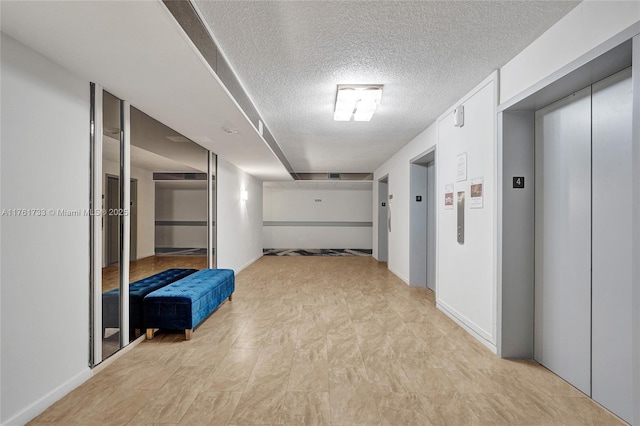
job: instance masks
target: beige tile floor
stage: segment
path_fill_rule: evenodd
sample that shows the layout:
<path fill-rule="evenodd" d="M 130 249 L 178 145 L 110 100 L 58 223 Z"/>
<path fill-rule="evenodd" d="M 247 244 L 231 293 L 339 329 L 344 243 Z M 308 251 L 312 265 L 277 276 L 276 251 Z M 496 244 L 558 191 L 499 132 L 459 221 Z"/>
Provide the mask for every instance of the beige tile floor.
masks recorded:
<path fill-rule="evenodd" d="M 191 341 L 184 341 L 184 334 L 158 334 L 154 340 L 141 343 L 39 416 L 30 424 L 135 425 L 167 424 L 202 425 L 332 424 L 337 425 L 593 425 L 620 424 L 619 420 L 552 373 L 534 362 L 501 360 L 436 309 L 432 291 L 408 287 L 373 258 L 283 257 L 264 257 L 239 274 L 232 303 L 227 301 L 194 332 Z"/>

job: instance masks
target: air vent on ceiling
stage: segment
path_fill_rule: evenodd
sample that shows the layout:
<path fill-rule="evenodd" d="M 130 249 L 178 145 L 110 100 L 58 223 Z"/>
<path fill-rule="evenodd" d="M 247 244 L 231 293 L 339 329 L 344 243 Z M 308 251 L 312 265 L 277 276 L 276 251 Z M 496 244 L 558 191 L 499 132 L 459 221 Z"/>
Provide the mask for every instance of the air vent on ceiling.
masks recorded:
<path fill-rule="evenodd" d="M 153 181 L 174 180 L 206 180 L 207 173 L 178 172 L 153 172 Z"/>
<path fill-rule="evenodd" d="M 320 181 L 327 180 L 354 181 L 369 181 L 373 180 L 373 173 L 361 173 L 339 172 L 330 172 L 328 173 L 296 173 L 297 180 L 316 180 Z"/>

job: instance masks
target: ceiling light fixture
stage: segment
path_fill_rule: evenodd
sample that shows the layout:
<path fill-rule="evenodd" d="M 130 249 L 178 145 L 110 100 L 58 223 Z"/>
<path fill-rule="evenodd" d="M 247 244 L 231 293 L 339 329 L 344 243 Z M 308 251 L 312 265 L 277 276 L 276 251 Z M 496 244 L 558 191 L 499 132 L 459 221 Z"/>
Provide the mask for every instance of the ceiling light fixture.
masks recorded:
<path fill-rule="evenodd" d="M 334 115 L 334 121 L 350 121 L 352 116 L 355 121 L 370 121 L 377 108 L 381 101 L 383 85 L 345 85 L 337 85 L 337 91 Z"/>

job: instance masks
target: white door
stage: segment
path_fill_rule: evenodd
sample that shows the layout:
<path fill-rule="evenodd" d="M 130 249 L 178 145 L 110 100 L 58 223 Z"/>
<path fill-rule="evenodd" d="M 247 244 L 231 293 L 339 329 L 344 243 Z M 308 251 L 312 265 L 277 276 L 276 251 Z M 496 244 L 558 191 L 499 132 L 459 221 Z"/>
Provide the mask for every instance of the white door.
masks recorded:
<path fill-rule="evenodd" d="M 593 170 L 592 200 L 592 215 L 593 219 L 592 240 L 592 397 L 626 421 L 631 423 L 633 414 L 632 397 L 632 319 L 631 236 L 632 206 L 631 202 L 632 180 L 632 99 L 631 67 L 593 85 L 592 110 Z"/>
<path fill-rule="evenodd" d="M 590 395 L 591 343 L 591 88 L 589 87 L 536 112 L 536 184 L 535 317 L 534 350 L 535 359 L 585 393 Z"/>

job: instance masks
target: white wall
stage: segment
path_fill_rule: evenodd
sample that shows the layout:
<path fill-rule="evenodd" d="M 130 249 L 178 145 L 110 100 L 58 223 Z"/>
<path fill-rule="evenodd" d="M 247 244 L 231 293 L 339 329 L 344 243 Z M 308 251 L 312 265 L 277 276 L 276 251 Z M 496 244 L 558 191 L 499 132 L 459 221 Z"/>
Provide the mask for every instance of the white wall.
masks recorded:
<path fill-rule="evenodd" d="M 166 248 L 207 248 L 207 200 L 206 181 L 202 181 L 203 188 L 156 188 L 156 221 L 186 221 L 203 222 L 203 226 L 182 226 L 178 225 L 168 226 L 156 226 L 156 246 Z"/>
<path fill-rule="evenodd" d="M 155 185 L 153 179 L 153 173 L 147 170 L 135 167 L 131 167 L 131 178 L 137 180 L 137 195 L 138 199 L 137 224 L 137 259 L 140 259 L 155 255 Z M 106 175 L 119 176 L 119 164 L 107 160 L 103 160 L 103 194 L 105 194 L 106 188 Z M 106 250 L 103 246 L 103 266 L 105 266 L 106 254 Z M 103 233 L 102 242 L 106 244 L 105 228 L 103 226 Z"/>
<path fill-rule="evenodd" d="M 389 236 L 389 269 L 408 283 L 410 268 L 410 161 L 436 146 L 437 194 L 437 274 L 436 299 L 439 307 L 472 332 L 490 348 L 495 350 L 496 238 L 495 174 L 496 136 L 497 77 L 495 73 L 454 106 L 465 105 L 465 125 L 459 129 L 453 126 L 452 109 L 397 153 L 373 173 L 376 186 L 379 178 L 389 175 L 389 192 L 394 198 L 390 200 L 392 223 L 392 229 Z M 454 192 L 465 191 L 467 198 L 465 217 L 466 225 L 465 245 L 458 245 L 456 238 L 456 210 L 444 210 L 444 184 L 454 184 Z M 483 177 L 485 190 L 484 209 L 469 209 L 470 179 Z M 467 181 L 456 182 L 456 155 L 467 152 L 468 164 Z M 374 218 L 374 247 L 377 247 L 377 217 Z M 377 200 L 372 206 L 377 213 Z"/>
<path fill-rule="evenodd" d="M 438 121 L 438 198 L 437 202 L 438 218 L 438 270 L 437 303 L 449 313 L 480 336 L 494 349 L 496 344 L 496 308 L 497 278 L 496 274 L 497 230 L 496 222 L 497 212 L 496 200 L 497 150 L 496 128 L 497 80 L 491 80 L 464 102 L 464 127 L 454 127 L 453 114 L 449 113 Z M 459 191 L 465 191 L 465 229 L 464 244 L 460 245 L 456 240 L 457 204 L 453 210 L 444 210 L 444 188 L 446 184 L 454 184 L 454 201 Z M 483 209 L 470 209 L 470 181 L 475 178 L 483 178 L 484 190 Z M 456 183 L 457 155 L 467 153 L 467 180 Z"/>
<path fill-rule="evenodd" d="M 88 365 L 89 271 L 89 217 L 47 217 L 2 217 L 1 264 L 2 297 L 1 304 L 1 368 L 2 374 L 1 423 L 6 424 L 23 424 L 91 375 Z M 89 209 L 89 82 L 76 78 L 63 69 L 3 34 L 1 54 L 2 89 L 2 122 L 1 209 Z"/>
<path fill-rule="evenodd" d="M 217 268 L 225 268 L 234 269 L 236 273 L 248 266 L 262 256 L 263 243 L 262 234 L 262 219 L 263 191 L 262 182 L 218 156 L 217 177 L 217 249 Z M 241 190 L 246 190 L 248 194 L 248 201 L 240 201 Z"/>
<path fill-rule="evenodd" d="M 308 226 L 264 226 L 264 248 L 287 248 L 318 249 L 341 248 L 372 249 L 372 226 L 318 226 L 319 223 L 340 222 L 345 225 L 349 222 L 372 222 L 372 190 L 338 189 L 329 190 L 300 188 L 284 188 L 266 186 L 264 190 L 264 204 L 263 218 L 265 222 L 310 222 Z"/>
<path fill-rule="evenodd" d="M 640 1 L 598 1 L 586 0 L 581 3 L 513 59 L 500 69 L 500 103 L 504 102 L 543 79 L 633 24 L 640 20 Z"/>

